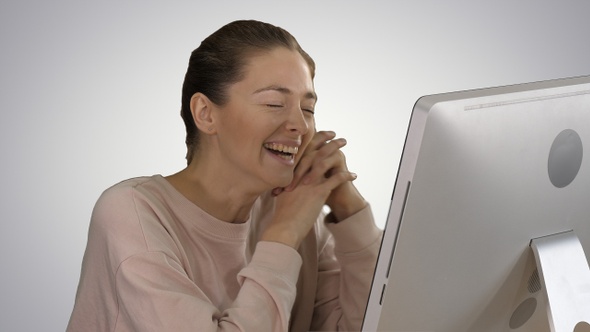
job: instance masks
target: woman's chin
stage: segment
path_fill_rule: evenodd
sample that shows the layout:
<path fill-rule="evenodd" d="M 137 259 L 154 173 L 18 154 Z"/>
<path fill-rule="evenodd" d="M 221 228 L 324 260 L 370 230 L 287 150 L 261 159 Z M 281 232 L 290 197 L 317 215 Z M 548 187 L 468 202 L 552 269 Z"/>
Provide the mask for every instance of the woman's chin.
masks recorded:
<path fill-rule="evenodd" d="M 286 176 L 282 178 L 275 182 L 273 188 L 275 187 L 282 188 L 286 187 L 290 185 L 293 179 L 293 174 L 288 175 L 290 176 Z"/>

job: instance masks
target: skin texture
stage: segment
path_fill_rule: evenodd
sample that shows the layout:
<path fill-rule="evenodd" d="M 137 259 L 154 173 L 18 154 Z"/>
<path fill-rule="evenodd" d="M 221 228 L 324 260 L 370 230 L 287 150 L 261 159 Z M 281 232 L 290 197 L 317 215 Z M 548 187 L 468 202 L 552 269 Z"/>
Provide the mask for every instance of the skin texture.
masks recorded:
<path fill-rule="evenodd" d="M 196 93 L 191 100 L 191 109 L 195 123 L 201 132 L 201 142 L 197 153 L 187 168 L 167 178 L 169 182 L 186 197 L 215 217 L 228 222 L 243 222 L 247 220 L 254 201 L 263 193 L 270 190 L 276 195 L 277 203 L 273 221 L 263 234 L 262 240 L 282 243 L 297 248 L 313 225 L 324 204 L 330 207 L 336 220 L 341 220 L 362 209 L 367 204 L 351 182 L 357 177 L 347 169 L 344 155 L 340 149 L 347 143 L 344 139 L 336 139 L 334 133 L 329 131 L 316 132 L 314 114 L 316 96 L 309 68 L 299 53 L 280 47 L 251 55 L 244 69 L 244 78 L 228 87 L 228 102 L 222 106 L 214 104 L 204 94 Z M 299 152 L 292 157 L 281 156 L 269 150 L 269 146 L 293 149 L 297 148 Z"/>

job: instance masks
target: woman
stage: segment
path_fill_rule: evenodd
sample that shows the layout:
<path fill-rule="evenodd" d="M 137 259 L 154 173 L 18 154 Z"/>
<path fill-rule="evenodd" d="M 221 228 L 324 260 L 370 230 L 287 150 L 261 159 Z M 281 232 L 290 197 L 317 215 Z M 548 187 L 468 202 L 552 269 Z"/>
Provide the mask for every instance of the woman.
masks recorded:
<path fill-rule="evenodd" d="M 181 114 L 187 129 L 187 168 L 166 178 L 158 175 L 127 180 L 106 190 L 98 201 L 93 212 L 77 296 L 67 331 L 248 331 L 360 330 L 380 239 L 380 231 L 375 227 L 369 206 L 351 183 L 357 177 L 348 171 L 341 148 L 347 143 L 328 130 L 316 132 L 314 118 L 316 98 L 313 83 L 315 64 L 286 30 L 258 21 L 236 21 L 225 26 L 204 40 L 192 54 L 184 83 Z M 321 212 L 325 204 L 331 209 L 326 217 Z"/>

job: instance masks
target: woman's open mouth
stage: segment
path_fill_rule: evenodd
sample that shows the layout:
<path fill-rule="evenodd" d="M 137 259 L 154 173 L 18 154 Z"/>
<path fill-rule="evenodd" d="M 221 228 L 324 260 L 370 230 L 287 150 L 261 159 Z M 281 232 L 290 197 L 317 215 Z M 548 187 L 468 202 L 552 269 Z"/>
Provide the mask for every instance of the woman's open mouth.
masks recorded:
<path fill-rule="evenodd" d="M 298 147 L 283 145 L 285 144 L 275 143 L 266 143 L 262 146 L 267 150 L 279 157 L 286 160 L 293 160 L 298 151 Z"/>

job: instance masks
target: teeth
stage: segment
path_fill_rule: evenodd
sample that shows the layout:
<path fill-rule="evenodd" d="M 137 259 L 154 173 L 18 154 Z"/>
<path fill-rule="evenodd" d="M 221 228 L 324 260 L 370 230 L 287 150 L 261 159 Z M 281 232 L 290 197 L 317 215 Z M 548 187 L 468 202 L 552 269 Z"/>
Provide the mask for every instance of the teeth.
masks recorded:
<path fill-rule="evenodd" d="M 297 154 L 298 150 L 298 147 L 287 146 L 282 144 L 276 143 L 265 143 L 264 146 L 265 148 L 284 153 L 293 154 L 291 155 Z"/>

